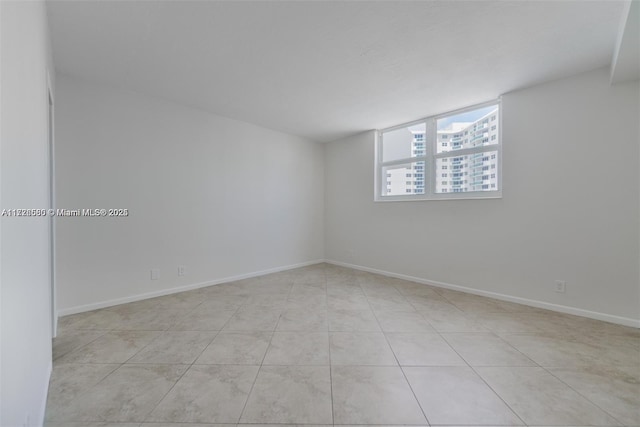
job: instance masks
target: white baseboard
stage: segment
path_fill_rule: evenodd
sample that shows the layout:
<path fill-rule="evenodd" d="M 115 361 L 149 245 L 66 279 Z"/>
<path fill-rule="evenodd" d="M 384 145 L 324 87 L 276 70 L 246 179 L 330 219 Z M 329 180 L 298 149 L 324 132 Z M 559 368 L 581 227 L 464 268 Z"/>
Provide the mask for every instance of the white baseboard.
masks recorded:
<path fill-rule="evenodd" d="M 62 316 L 84 312 L 142 300 L 230 282 L 298 268 L 325 262 L 331 264 L 401 279 L 447 289 L 454 290 L 544 309 L 603 321 L 632 327 L 640 328 L 640 320 L 603 313 L 536 300 L 476 289 L 458 285 L 426 279 L 349 263 L 326 259 L 319 259 L 291 265 L 284 266 L 203 282 L 120 298 L 58 310 L 58 316 Z"/>
<path fill-rule="evenodd" d="M 323 259 L 319 259 L 291 265 L 284 266 L 233 276 L 187 285 L 151 292 L 94 303 L 67 308 L 58 310 L 58 316 L 62 316 L 90 311 L 94 310 L 137 301 L 196 289 L 215 285 L 275 273 L 325 262 Z"/>
<path fill-rule="evenodd" d="M 419 283 L 463 292 L 525 305 L 578 316 L 599 320 L 631 327 L 640 328 L 640 320 L 603 313 L 572 307 L 503 294 L 475 289 L 457 285 L 391 272 L 363 266 L 346 263 L 338 261 L 325 259 L 325 263 L 331 264 L 401 279 Z"/>

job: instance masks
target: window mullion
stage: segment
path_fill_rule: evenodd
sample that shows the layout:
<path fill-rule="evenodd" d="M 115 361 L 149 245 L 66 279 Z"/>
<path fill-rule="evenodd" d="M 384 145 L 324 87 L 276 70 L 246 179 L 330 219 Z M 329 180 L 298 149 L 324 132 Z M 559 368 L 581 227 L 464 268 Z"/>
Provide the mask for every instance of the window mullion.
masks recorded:
<path fill-rule="evenodd" d="M 420 156 L 418 157 L 413 157 L 396 160 L 380 163 L 379 165 L 381 168 L 398 165 L 417 162 L 423 161 L 427 161 L 427 156 Z"/>
<path fill-rule="evenodd" d="M 382 130 L 377 134 L 376 155 L 376 200 L 408 200 L 462 198 L 487 198 L 502 197 L 502 144 L 501 137 L 502 111 L 499 100 L 485 103 Z M 383 162 L 383 156 L 390 158 L 409 155 L 406 157 Z M 438 152 L 445 149 L 452 151 Z M 410 152 L 403 151 L 409 147 Z M 489 155 L 493 151 L 497 155 Z M 492 114 L 497 110 L 498 115 Z"/>
<path fill-rule="evenodd" d="M 434 119 L 428 119 L 426 122 L 426 135 L 429 140 L 428 143 L 430 147 L 428 162 L 425 162 L 428 167 L 428 181 L 424 187 L 430 190 L 428 194 L 431 198 L 435 193 L 437 179 L 436 174 L 436 158 L 435 156 L 437 148 L 437 133 L 436 124 Z"/>
<path fill-rule="evenodd" d="M 474 147 L 452 151 L 443 152 L 435 154 L 434 157 L 438 159 L 443 158 L 453 157 L 465 155 L 475 154 L 483 152 L 492 151 L 497 151 L 499 146 L 497 143 L 492 145 L 486 145 L 482 146 Z"/>

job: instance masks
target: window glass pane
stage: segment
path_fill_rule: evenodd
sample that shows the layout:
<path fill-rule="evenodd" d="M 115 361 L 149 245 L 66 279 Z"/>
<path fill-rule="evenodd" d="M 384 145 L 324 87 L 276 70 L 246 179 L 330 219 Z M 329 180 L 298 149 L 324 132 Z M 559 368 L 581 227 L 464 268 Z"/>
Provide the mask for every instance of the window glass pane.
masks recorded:
<path fill-rule="evenodd" d="M 413 162 L 399 165 L 395 165 L 382 168 L 382 181 L 381 196 L 387 196 L 402 195 L 421 194 L 425 194 L 425 161 Z"/>
<path fill-rule="evenodd" d="M 436 193 L 449 193 L 483 191 L 498 191 L 498 151 L 487 151 L 471 154 L 441 158 L 436 160 Z"/>
<path fill-rule="evenodd" d="M 385 162 L 423 156 L 425 155 L 425 137 L 426 127 L 425 123 L 418 124 L 382 133 L 382 162 Z"/>
<path fill-rule="evenodd" d="M 437 120 L 437 132 L 436 149 L 438 153 L 453 151 L 460 149 L 499 144 L 499 105 L 493 105 L 441 118 Z"/>

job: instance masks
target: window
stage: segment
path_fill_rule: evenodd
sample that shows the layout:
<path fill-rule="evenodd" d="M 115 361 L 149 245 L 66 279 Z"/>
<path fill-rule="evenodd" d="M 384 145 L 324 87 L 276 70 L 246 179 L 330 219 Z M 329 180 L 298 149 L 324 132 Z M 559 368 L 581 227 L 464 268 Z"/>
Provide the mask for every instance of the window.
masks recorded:
<path fill-rule="evenodd" d="M 377 134 L 376 153 L 376 201 L 449 199 L 454 198 L 501 198 L 501 170 L 502 150 L 500 101 L 494 101 L 382 130 Z M 487 183 L 490 175 L 491 182 Z"/>

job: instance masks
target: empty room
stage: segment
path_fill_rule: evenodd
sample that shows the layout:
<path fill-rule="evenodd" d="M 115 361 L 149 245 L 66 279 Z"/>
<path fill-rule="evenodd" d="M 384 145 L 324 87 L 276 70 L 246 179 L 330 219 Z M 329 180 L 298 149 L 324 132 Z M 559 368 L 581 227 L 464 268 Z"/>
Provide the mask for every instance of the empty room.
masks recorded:
<path fill-rule="evenodd" d="M 0 427 L 96 427 L 364 426 L 533 427 L 640 426 L 640 1 L 304 1 L 0 0 Z"/>

